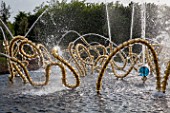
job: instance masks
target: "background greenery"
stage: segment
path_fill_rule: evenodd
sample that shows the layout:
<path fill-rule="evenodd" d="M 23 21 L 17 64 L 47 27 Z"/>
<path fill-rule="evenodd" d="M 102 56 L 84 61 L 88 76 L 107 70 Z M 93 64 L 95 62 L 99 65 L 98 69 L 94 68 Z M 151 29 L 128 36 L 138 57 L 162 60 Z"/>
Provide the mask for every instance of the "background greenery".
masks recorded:
<path fill-rule="evenodd" d="M 37 22 L 35 26 L 26 37 L 34 42 L 41 43 L 45 44 L 48 48 L 54 47 L 65 32 L 71 30 L 75 30 L 81 34 L 92 33 L 97 33 L 104 36 L 108 37 L 108 33 L 106 13 L 106 7 L 105 3 L 88 3 L 85 1 L 72 0 L 70 3 L 64 0 L 60 2 L 56 0 L 52 0 L 49 6 L 42 4 L 34 8 L 34 13 L 20 11 L 15 17 L 15 19 L 13 23 L 9 21 L 10 13 L 11 15 L 11 10 L 9 5 L 2 1 L 0 9 L 0 17 L 5 24 L 7 25 L 14 36 L 21 35 L 25 35 L 31 26 L 35 21 L 42 13 L 42 12 L 48 8 L 47 12 Z M 132 2 L 127 6 L 125 6 L 119 2 L 110 2 L 108 4 L 108 8 L 110 20 L 111 34 L 112 41 L 119 44 L 129 39 L 130 33 L 131 16 L 132 8 Z M 150 38 L 154 38 L 159 35 L 159 31 L 162 25 L 159 21 L 158 14 L 158 6 L 154 4 L 148 3 L 146 5 L 146 37 Z M 135 3 L 134 25 L 133 34 L 132 38 L 137 38 L 141 37 L 141 4 Z M 65 40 L 62 41 L 61 46 L 63 47 L 68 46 L 69 42 L 74 40 L 78 37 L 74 33 L 70 33 L 70 34 L 66 36 Z M 91 36 L 88 40 L 92 41 L 96 41 L 103 44 L 107 43 L 98 38 Z M 2 24 L 0 22 L 0 26 L 1 26 L 5 32 L 7 39 L 10 40 L 11 38 L 9 34 Z M 163 10 L 166 17 L 168 16 L 168 12 L 170 11 L 170 7 L 165 7 L 166 10 Z M 3 47 L 1 41 L 0 52 L 2 52 Z M 0 34 L 0 40 L 3 40 L 2 32 Z M 4 59 L 0 59 L 0 63 L 3 63 Z M 165 24 L 168 19 L 168 18 L 164 20 Z"/>
<path fill-rule="evenodd" d="M 91 32 L 100 34 L 108 37 L 107 21 L 106 16 L 105 3 L 88 3 L 85 1 L 72 0 L 71 2 L 64 1 L 64 0 L 60 2 L 55 0 L 52 0 L 49 6 L 42 4 L 34 8 L 34 13 L 20 11 L 15 17 L 13 24 L 8 20 L 10 16 L 10 6 L 6 5 L 2 0 L 0 12 L 0 17 L 8 26 L 12 32 L 14 36 L 21 35 L 25 35 L 28 30 L 42 12 L 48 7 L 48 10 L 37 23 L 31 32 L 26 36 L 31 40 L 37 42 L 46 42 L 48 38 L 52 38 L 55 37 L 55 41 L 59 40 L 62 34 L 69 30 L 74 30 L 82 34 L 89 33 Z M 108 3 L 108 8 L 110 20 L 111 33 L 112 39 L 115 43 L 121 43 L 129 39 L 131 18 L 132 2 L 127 7 L 118 2 L 114 2 L 116 3 L 110 2 L 112 3 Z M 157 18 L 157 5 L 148 3 L 146 7 L 147 16 L 146 37 L 154 38 L 157 34 L 156 26 L 154 25 Z M 135 9 L 134 24 L 133 37 L 141 37 L 141 20 L 140 22 L 141 16 L 140 12 L 141 10 L 141 5 L 135 2 Z M 6 33 L 9 40 L 11 38 L 7 31 Z M 3 40 L 2 34 L 0 34 L 0 39 Z M 70 41 L 72 37 L 66 39 Z M 1 26 L 5 29 L 1 22 Z M 53 35 L 53 37 L 49 36 Z"/>

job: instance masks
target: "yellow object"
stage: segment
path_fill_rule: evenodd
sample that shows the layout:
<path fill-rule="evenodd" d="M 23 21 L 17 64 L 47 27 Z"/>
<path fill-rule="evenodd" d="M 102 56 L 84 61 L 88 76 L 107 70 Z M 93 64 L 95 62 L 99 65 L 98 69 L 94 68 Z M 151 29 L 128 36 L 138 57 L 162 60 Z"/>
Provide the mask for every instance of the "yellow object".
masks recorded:
<path fill-rule="evenodd" d="M 157 55 L 154 49 L 146 40 L 142 39 L 133 39 L 128 41 L 127 41 L 122 44 L 121 44 L 115 48 L 114 49 L 110 54 L 107 59 L 102 68 L 98 76 L 97 82 L 96 83 L 96 87 L 97 93 L 99 93 L 101 89 L 102 83 L 102 79 L 104 75 L 104 73 L 106 69 L 106 68 L 114 55 L 122 49 L 132 44 L 136 44 L 139 43 L 148 47 L 149 50 L 151 51 L 153 58 L 155 66 L 156 74 L 156 79 L 157 87 L 156 87 L 159 92 L 161 89 L 161 84 L 160 79 L 161 81 L 160 72 L 160 68 L 158 64 L 158 60 Z M 130 73 L 128 72 L 132 69 L 131 68 L 126 72 Z"/>
<path fill-rule="evenodd" d="M 151 71 L 156 74 L 156 89 L 159 91 L 165 92 L 169 75 L 170 75 L 170 60 L 167 64 L 167 67 L 163 78 L 163 82 L 161 84 L 160 68 L 158 62 L 157 52 L 153 49 L 155 45 L 151 45 L 150 43 L 143 39 L 137 38 L 139 39 L 133 39 L 125 42 L 114 48 L 110 45 L 106 47 L 100 44 L 96 45 L 90 45 L 83 37 L 82 41 L 86 44 L 79 43 L 75 44 L 72 42 L 70 42 L 68 47 L 69 48 L 62 52 L 69 52 L 72 59 L 68 60 L 68 61 L 58 54 L 57 48 L 53 48 L 50 53 L 44 45 L 40 44 L 36 44 L 26 38 L 22 36 L 16 36 L 9 42 L 4 40 L 4 45 L 6 53 L 7 57 L 8 65 L 10 74 L 9 79 L 12 83 L 15 75 L 20 75 L 24 83 L 30 82 L 29 83 L 34 86 L 40 86 L 47 85 L 49 81 L 51 69 L 52 66 L 58 66 L 61 70 L 62 78 L 62 82 L 66 87 L 71 88 L 77 88 L 80 84 L 80 76 L 84 76 L 87 75 L 88 70 L 87 66 L 91 66 L 90 69 L 92 73 L 95 71 L 99 71 L 98 80 L 97 78 L 96 87 L 97 93 L 100 93 L 101 88 L 102 84 L 102 79 L 107 67 L 108 69 L 110 64 L 113 73 L 115 77 L 119 78 L 123 78 L 130 74 L 133 69 L 137 71 L 137 65 L 141 65 L 140 63 L 142 62 L 140 56 L 137 55 L 137 53 L 133 53 L 132 48 L 134 44 L 139 44 L 144 45 L 146 49 L 145 53 L 146 59 L 146 63 L 148 64 Z M 32 79 L 27 68 L 29 65 L 29 61 L 33 59 L 37 59 L 39 66 L 45 68 L 45 81 L 36 82 Z M 67 81 L 67 77 L 66 68 L 71 71 L 75 79 L 75 84 L 69 84 Z M 119 57 L 123 64 L 123 65 L 119 66 L 114 58 L 115 57 Z M 128 55 L 125 54 L 121 51 L 126 48 L 129 48 Z M 123 71 L 123 74 L 118 74 L 117 71 Z M 72 61 L 75 65 L 75 67 L 71 66 Z M 148 80 L 144 76 L 143 81 Z M 124 68 L 129 64 L 128 69 Z M 30 49 L 28 50 L 25 49 Z"/>

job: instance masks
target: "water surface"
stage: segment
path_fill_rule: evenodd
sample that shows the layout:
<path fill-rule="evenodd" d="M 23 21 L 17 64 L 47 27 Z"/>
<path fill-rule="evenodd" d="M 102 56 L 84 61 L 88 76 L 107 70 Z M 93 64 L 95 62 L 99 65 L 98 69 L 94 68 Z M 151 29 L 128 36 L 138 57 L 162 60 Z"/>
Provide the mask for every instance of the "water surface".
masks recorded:
<path fill-rule="evenodd" d="M 122 80 L 118 80 L 109 72 L 104 75 L 102 90 L 100 95 L 96 95 L 96 85 L 97 73 L 93 74 L 90 74 L 86 76 L 81 78 L 81 84 L 79 88 L 73 89 L 69 89 L 65 87 L 61 84 L 61 75 L 53 75 L 52 74 L 50 84 L 46 85 L 48 86 L 34 88 L 28 84 L 24 85 L 19 77 L 15 78 L 14 84 L 11 84 L 8 80 L 8 75 L 4 75 L 0 76 L 0 113 L 137 113 L 159 113 L 170 112 L 170 97 L 169 93 L 170 89 L 166 92 L 165 96 L 161 97 L 157 96 L 155 82 L 155 78 L 153 75 L 149 75 L 148 79 L 145 84 L 141 81 L 141 77 L 136 75 L 136 73 L 130 75 Z M 30 72 L 35 75 L 40 75 L 43 73 L 40 71 Z M 69 75 L 68 79 L 72 84 L 74 79 Z"/>

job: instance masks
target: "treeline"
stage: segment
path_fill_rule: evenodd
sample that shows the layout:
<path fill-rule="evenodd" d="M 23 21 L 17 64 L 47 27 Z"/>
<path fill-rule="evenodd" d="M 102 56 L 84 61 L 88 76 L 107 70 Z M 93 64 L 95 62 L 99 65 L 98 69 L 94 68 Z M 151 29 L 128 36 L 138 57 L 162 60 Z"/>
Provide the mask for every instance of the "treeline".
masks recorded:
<path fill-rule="evenodd" d="M 13 24 L 8 20 L 10 16 L 10 6 L 7 6 L 4 1 L 1 4 L 0 17 L 8 26 L 12 32 L 13 36 L 21 35 L 25 35 L 31 26 L 40 15 L 47 9 L 43 16 L 38 20 L 34 27 L 27 36 L 30 40 L 43 43 L 47 45 L 54 46 L 66 31 L 73 30 L 77 31 L 81 34 L 92 33 L 96 33 L 108 37 L 107 19 L 106 12 L 106 3 L 88 3 L 85 1 L 72 0 L 71 2 L 63 1 L 60 2 L 55 0 L 52 0 L 48 5 L 42 4 L 36 7 L 33 14 L 29 12 L 28 13 L 20 11 L 15 17 Z M 132 8 L 133 2 L 126 6 L 118 2 L 109 2 L 108 5 L 108 9 L 110 22 L 112 41 L 119 44 L 129 39 L 130 35 L 131 19 Z M 146 37 L 153 38 L 159 34 L 158 30 L 158 26 L 160 27 L 160 23 L 158 24 L 158 10 L 157 12 L 158 7 L 157 5 L 148 3 L 146 6 Z M 137 38 L 141 37 L 141 4 L 135 3 L 134 21 L 133 38 Z M 67 43 L 76 39 L 78 37 L 74 33 L 70 33 L 72 34 L 67 35 L 65 39 L 63 39 L 63 45 Z M 88 40 L 96 41 L 103 43 L 103 41 L 98 38 L 93 37 L 89 37 Z M 10 39 L 10 37 L 6 30 L 4 31 L 7 35 L 8 39 Z M 2 34 L 0 34 L 0 39 L 3 40 Z M 2 22 L 0 25 L 5 29 L 2 24 Z"/>

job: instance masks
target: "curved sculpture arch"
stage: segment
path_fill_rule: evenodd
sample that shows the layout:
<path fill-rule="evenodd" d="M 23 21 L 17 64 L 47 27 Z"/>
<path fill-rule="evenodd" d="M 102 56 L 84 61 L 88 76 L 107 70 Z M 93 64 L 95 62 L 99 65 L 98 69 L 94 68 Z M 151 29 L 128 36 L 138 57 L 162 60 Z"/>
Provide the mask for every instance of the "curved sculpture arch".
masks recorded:
<path fill-rule="evenodd" d="M 8 78 L 12 81 L 16 74 L 20 75 L 24 82 L 24 83 L 29 82 L 31 85 L 36 86 L 40 86 L 47 85 L 49 81 L 50 74 L 50 70 L 52 66 L 58 66 L 61 70 L 62 77 L 62 81 L 65 86 L 69 88 L 75 88 L 79 86 L 80 84 L 80 74 L 85 75 L 87 70 L 85 69 L 86 65 L 84 64 L 91 65 L 92 65 L 92 71 L 93 73 L 94 69 L 98 69 L 97 63 L 100 63 L 102 68 L 99 68 L 100 72 L 97 81 L 96 85 L 97 93 L 100 93 L 101 88 L 102 84 L 102 79 L 104 75 L 105 71 L 109 64 L 111 65 L 113 73 L 115 74 L 115 77 L 119 78 L 123 78 L 130 74 L 130 73 L 134 67 L 135 70 L 135 64 L 139 57 L 136 53 L 132 53 L 130 60 L 132 60 L 132 62 L 130 61 L 131 65 L 129 69 L 127 69 L 125 74 L 121 75 L 116 74 L 117 69 L 124 69 L 124 65 L 122 68 L 117 66 L 112 58 L 120 52 L 123 52 L 122 49 L 127 48 L 131 45 L 138 44 L 139 44 L 143 45 L 147 47 L 147 51 L 149 56 L 146 55 L 146 60 L 150 67 L 151 68 L 150 64 L 151 65 L 153 65 L 152 70 L 154 69 L 156 74 L 156 89 L 159 91 L 165 92 L 167 85 L 168 80 L 170 73 L 170 61 L 168 61 L 164 77 L 165 78 L 161 79 L 160 74 L 160 68 L 158 63 L 158 59 L 156 51 L 154 50 L 154 46 L 152 45 L 146 40 L 138 38 L 139 39 L 133 39 L 125 42 L 121 44 L 114 48 L 114 50 L 110 52 L 112 53 L 107 53 L 107 47 L 101 45 L 95 42 L 94 44 L 97 44 L 96 48 L 99 46 L 103 51 L 102 55 L 96 50 L 98 57 L 94 60 L 89 51 L 94 49 L 93 46 L 86 47 L 86 46 L 79 44 L 75 46 L 75 50 L 73 47 L 75 42 L 79 39 L 81 39 L 81 37 L 74 41 L 69 43 L 70 50 L 74 58 L 75 53 L 77 56 L 76 58 L 82 63 L 84 67 L 78 67 L 79 65 L 75 68 L 72 67 L 63 57 L 58 54 L 58 50 L 54 47 L 51 52 L 48 52 L 48 51 L 44 46 L 40 44 L 36 44 L 32 42 L 26 38 L 22 36 L 15 36 L 8 44 L 8 42 L 4 37 L 4 42 L 5 46 L 6 54 L 2 53 L 0 53 L 0 55 L 7 58 L 8 59 L 8 63 L 9 69 L 11 76 Z M 40 63 L 45 65 L 44 67 L 46 72 L 44 76 L 46 77 L 44 81 L 37 82 L 32 79 L 27 68 L 28 64 L 27 59 L 31 59 L 34 58 L 38 58 Z M 75 84 L 68 84 L 65 69 L 67 68 L 71 71 L 74 76 L 75 80 Z M 89 56 L 85 59 L 81 58 L 80 54 L 83 50 Z M 28 53 L 24 49 L 25 45 L 30 47 L 32 52 L 33 53 Z M 58 61 L 53 61 L 50 57 L 51 54 Z M 46 64 L 42 62 L 44 62 L 44 56 L 46 56 L 48 60 Z M 21 58 L 17 58 L 19 57 L 16 55 L 21 55 Z M 126 60 L 130 56 L 125 56 Z M 79 71 L 81 72 L 77 72 L 76 69 Z M 162 84 L 161 80 L 163 80 Z M 73 60 L 77 61 L 76 59 Z M 128 61 L 125 62 L 128 63 Z"/>
<path fill-rule="evenodd" d="M 47 50 L 44 46 L 40 44 L 36 44 L 26 38 L 22 36 L 16 36 L 8 43 L 9 42 L 5 40 L 5 42 L 6 54 L 2 53 L 0 53 L 0 55 L 7 58 L 8 60 L 8 66 L 10 74 L 9 79 L 12 83 L 16 74 L 20 75 L 24 83 L 30 82 L 29 83 L 33 86 L 43 86 L 48 84 L 50 76 L 50 71 L 52 66 L 58 66 L 61 70 L 62 78 L 62 82 L 66 87 L 71 88 L 75 88 L 79 86 L 80 84 L 79 76 L 69 63 L 66 62 L 63 58 L 58 55 L 58 52 L 56 48 L 55 47 L 53 48 L 51 54 L 54 55 L 52 56 L 58 60 L 59 61 L 52 61 Z M 45 70 L 45 80 L 38 82 L 33 80 L 29 72 L 27 67 L 29 63 L 27 60 L 34 59 L 37 58 L 38 58 L 40 63 L 41 63 L 41 67 L 44 64 L 46 65 L 44 66 Z M 76 82 L 73 85 L 68 83 L 67 81 L 66 72 L 66 67 L 71 71 L 74 76 Z M 24 50 L 24 46 L 26 45 L 29 46 L 32 52 L 31 54 Z M 48 54 L 46 58 L 50 61 L 46 64 L 44 62 L 44 55 Z M 19 55 L 20 57 L 17 56 Z"/>
<path fill-rule="evenodd" d="M 133 39 L 123 43 L 123 44 L 120 45 L 116 47 L 108 57 L 101 70 L 98 76 L 97 82 L 96 83 L 96 87 L 97 93 L 100 93 L 101 88 L 102 84 L 102 79 L 104 75 L 106 68 L 114 55 L 118 52 L 125 47 L 130 45 L 133 44 L 138 44 L 136 43 L 142 44 L 148 47 L 148 48 L 151 52 L 153 56 L 156 70 L 156 75 L 157 75 L 156 79 L 157 81 L 157 85 L 156 89 L 159 91 L 161 91 L 161 82 L 160 71 L 160 67 L 159 67 L 157 55 L 154 49 L 146 40 L 142 39 L 138 39 L 140 38 L 136 39 Z"/>

